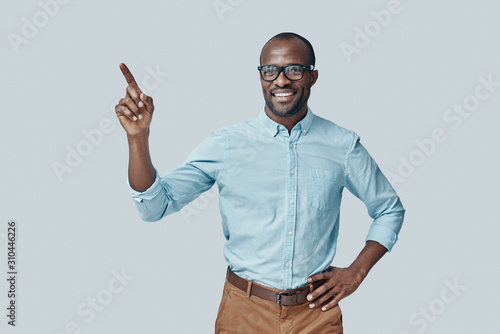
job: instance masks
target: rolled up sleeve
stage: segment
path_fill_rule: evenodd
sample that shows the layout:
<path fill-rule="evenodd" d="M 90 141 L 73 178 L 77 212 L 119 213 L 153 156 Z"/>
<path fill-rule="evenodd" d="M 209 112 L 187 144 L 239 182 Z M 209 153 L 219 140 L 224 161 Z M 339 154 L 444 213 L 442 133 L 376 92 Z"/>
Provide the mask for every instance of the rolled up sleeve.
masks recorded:
<path fill-rule="evenodd" d="M 405 210 L 398 196 L 388 180 L 383 174 L 374 160 L 360 142 L 360 138 L 357 134 L 353 134 L 353 143 L 346 157 L 346 164 L 345 169 L 346 175 L 346 186 L 350 192 L 361 200 L 366 206 L 370 217 L 374 219 L 367 236 L 366 240 L 376 241 L 391 251 L 398 238 L 399 233 L 404 219 Z"/>
<path fill-rule="evenodd" d="M 148 189 L 143 192 L 138 192 L 131 187 L 127 177 L 127 183 L 130 193 L 138 210 L 139 214 L 143 220 L 153 222 L 159 220 L 167 215 L 180 211 L 186 205 L 211 188 L 222 171 L 225 153 L 225 142 L 223 128 L 213 133 L 194 149 L 180 166 L 160 177 L 155 168 L 156 176 L 154 182 Z"/>

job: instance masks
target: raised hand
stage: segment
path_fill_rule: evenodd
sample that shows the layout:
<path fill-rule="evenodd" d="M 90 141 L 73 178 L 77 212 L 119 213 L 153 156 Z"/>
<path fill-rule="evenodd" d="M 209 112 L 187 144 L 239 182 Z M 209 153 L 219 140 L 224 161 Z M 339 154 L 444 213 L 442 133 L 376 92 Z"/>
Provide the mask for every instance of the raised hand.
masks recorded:
<path fill-rule="evenodd" d="M 120 63 L 120 68 L 128 84 L 125 97 L 121 99 L 115 107 L 116 114 L 122 126 L 129 136 L 135 136 L 149 132 L 149 127 L 152 119 L 152 115 L 154 110 L 153 99 L 142 92 L 128 68 L 124 63 Z"/>

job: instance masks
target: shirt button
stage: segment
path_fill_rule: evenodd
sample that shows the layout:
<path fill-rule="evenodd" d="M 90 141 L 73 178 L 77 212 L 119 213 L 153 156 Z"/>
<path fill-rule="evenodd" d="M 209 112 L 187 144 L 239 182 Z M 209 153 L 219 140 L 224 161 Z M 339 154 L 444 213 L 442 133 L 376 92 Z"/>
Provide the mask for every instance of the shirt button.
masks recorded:
<path fill-rule="evenodd" d="M 285 264 L 288 268 L 290 266 L 289 262 L 286 262 L 287 263 Z"/>
<path fill-rule="evenodd" d="M 295 174 L 295 171 L 293 170 L 292 169 L 290 173 L 293 175 Z"/>
<path fill-rule="evenodd" d="M 293 144 L 290 144 L 290 147 L 293 148 Z"/>
<path fill-rule="evenodd" d="M 290 235 L 288 236 L 292 236 L 293 234 L 293 232 L 291 231 L 287 233 Z"/>
<path fill-rule="evenodd" d="M 283 126 L 279 126 L 279 129 L 282 130 L 285 128 Z"/>
<path fill-rule="evenodd" d="M 301 131 L 305 134 L 306 132 L 306 130 Z"/>
<path fill-rule="evenodd" d="M 294 201 L 292 200 L 290 200 L 290 204 L 294 204 Z"/>

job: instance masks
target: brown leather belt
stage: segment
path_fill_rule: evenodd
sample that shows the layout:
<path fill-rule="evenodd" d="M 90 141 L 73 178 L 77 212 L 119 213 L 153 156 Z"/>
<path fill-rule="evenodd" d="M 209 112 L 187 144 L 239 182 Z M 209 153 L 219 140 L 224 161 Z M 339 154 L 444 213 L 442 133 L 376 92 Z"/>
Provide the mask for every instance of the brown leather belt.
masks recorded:
<path fill-rule="evenodd" d="M 248 293 L 247 290 L 250 285 L 250 291 L 249 295 L 254 295 L 261 298 L 275 302 L 278 305 L 289 306 L 300 302 L 307 299 L 307 295 L 312 291 L 325 282 L 323 280 L 312 283 L 313 289 L 311 289 L 310 284 L 297 289 L 287 290 L 280 290 L 278 291 L 266 288 L 256 284 L 250 284 L 248 283 L 253 282 L 238 276 L 234 273 L 233 273 L 228 266 L 226 278 L 231 284 L 243 291 Z"/>

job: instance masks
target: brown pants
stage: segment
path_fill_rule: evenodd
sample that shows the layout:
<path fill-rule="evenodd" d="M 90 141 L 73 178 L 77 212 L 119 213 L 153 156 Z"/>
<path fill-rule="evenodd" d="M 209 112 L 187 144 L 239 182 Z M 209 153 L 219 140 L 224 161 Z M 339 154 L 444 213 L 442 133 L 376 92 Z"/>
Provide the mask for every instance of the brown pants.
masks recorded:
<path fill-rule="evenodd" d="M 237 334 L 241 333 L 258 334 L 343 334 L 342 318 L 341 309 L 337 306 L 327 311 L 321 311 L 320 307 L 313 309 L 308 308 L 309 302 L 305 300 L 299 303 L 289 306 L 284 306 L 278 305 L 274 302 L 253 295 L 248 297 L 248 293 L 234 286 L 226 280 L 223 291 L 222 299 L 219 308 L 215 326 L 215 334 Z M 252 282 L 252 284 L 260 285 L 258 283 Z"/>

